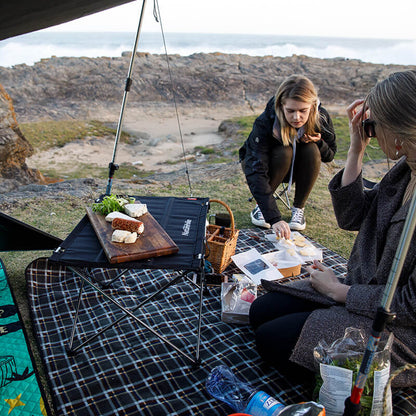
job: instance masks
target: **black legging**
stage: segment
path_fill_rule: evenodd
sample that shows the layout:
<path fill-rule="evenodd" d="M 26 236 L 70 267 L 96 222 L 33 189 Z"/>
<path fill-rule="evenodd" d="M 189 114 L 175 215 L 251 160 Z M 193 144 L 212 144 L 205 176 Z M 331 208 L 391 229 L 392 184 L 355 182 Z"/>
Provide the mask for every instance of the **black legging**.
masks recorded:
<path fill-rule="evenodd" d="M 306 202 L 319 174 L 321 162 L 321 158 L 318 146 L 314 143 L 305 143 L 299 142 L 296 146 L 296 151 L 293 174 L 292 182 L 296 183 L 294 201 L 293 205 L 298 208 L 304 208 Z M 269 175 L 271 188 L 275 191 L 282 182 L 289 182 L 292 157 L 293 150 L 291 146 L 276 146 L 272 151 L 269 162 Z"/>
<path fill-rule="evenodd" d="M 289 361 L 290 356 L 306 320 L 312 311 L 323 306 L 313 302 L 309 302 L 293 296 L 277 292 L 269 292 L 257 298 L 252 304 L 249 313 L 250 322 L 255 332 L 256 344 L 257 350 L 265 362 L 273 366 L 286 375 L 289 375 L 295 379 L 309 377 L 312 375 L 305 369 Z"/>

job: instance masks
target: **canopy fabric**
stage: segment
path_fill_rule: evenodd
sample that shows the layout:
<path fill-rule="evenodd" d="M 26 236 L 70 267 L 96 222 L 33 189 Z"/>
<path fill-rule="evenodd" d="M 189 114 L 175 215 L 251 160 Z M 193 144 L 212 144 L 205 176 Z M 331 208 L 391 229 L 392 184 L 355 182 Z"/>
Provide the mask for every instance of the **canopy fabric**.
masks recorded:
<path fill-rule="evenodd" d="M 0 1 L 0 40 L 42 29 L 53 26 L 73 20 L 117 6 L 134 1 L 132 0 L 35 0 L 17 0 L 13 1 Z"/>
<path fill-rule="evenodd" d="M 0 251 L 14 251 L 37 250 L 44 250 L 55 249 L 62 243 L 61 239 L 50 234 L 42 231 L 5 214 L 0 212 Z"/>

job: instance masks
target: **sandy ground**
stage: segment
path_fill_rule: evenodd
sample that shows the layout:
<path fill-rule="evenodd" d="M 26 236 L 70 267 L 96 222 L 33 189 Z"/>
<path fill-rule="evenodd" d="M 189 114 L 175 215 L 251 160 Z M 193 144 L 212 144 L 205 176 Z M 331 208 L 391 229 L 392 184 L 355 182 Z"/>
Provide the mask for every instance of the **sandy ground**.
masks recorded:
<path fill-rule="evenodd" d="M 240 109 L 216 109 L 204 113 L 188 111 L 184 114 L 156 114 L 130 113 L 123 119 L 123 130 L 133 135 L 135 144 L 118 143 L 115 156 L 115 164 L 130 163 L 146 170 L 168 171 L 173 169 L 170 164 L 163 165 L 163 162 L 174 161 L 183 158 L 183 148 L 186 154 L 193 151 L 196 146 L 204 146 L 221 143 L 222 138 L 218 133 L 218 128 L 221 122 L 228 118 L 243 115 Z M 75 171 L 80 164 L 89 164 L 106 167 L 113 159 L 115 138 L 107 139 L 88 138 L 70 143 L 61 148 L 56 148 L 37 153 L 26 160 L 29 167 L 41 170 L 46 168 L 50 169 L 65 166 L 66 171 Z M 106 113 L 100 117 L 96 115 L 96 119 L 109 122 L 113 127 L 117 127 L 118 115 L 111 119 Z"/>
<path fill-rule="evenodd" d="M 170 162 L 183 160 L 183 154 L 194 153 L 195 146 L 206 146 L 220 143 L 223 139 L 218 133 L 218 128 L 221 122 L 229 118 L 252 114 L 247 108 L 210 108 L 202 110 L 196 109 L 184 109 L 176 115 L 175 111 L 170 111 L 153 109 L 143 112 L 131 108 L 123 120 L 123 130 L 131 134 L 134 139 L 134 144 L 118 143 L 114 160 L 116 164 L 130 163 L 144 170 L 150 170 L 160 172 L 169 172 L 175 169 Z M 66 172 L 76 171 L 83 163 L 107 168 L 109 162 L 113 161 L 115 138 L 104 139 L 92 137 L 70 143 L 61 148 L 54 148 L 43 152 L 37 153 L 27 160 L 28 166 L 42 171 L 46 169 L 59 169 Z M 375 161 L 366 163 L 363 169 L 364 177 L 378 181 L 393 164 L 388 165 L 386 161 Z M 93 118 L 106 122 L 116 128 L 119 115 L 102 110 L 99 114 L 95 113 Z M 256 108 L 256 115 L 262 110 Z"/>

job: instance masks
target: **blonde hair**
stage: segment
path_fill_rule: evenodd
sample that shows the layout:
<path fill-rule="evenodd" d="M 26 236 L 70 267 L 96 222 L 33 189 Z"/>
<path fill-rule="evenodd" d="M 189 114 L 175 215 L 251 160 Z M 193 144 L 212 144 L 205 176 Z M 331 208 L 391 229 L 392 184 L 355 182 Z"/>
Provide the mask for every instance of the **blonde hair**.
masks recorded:
<path fill-rule="evenodd" d="M 314 136 L 320 128 L 318 105 L 318 95 L 313 83 L 306 77 L 301 75 L 291 75 L 282 82 L 277 91 L 275 97 L 275 111 L 280 123 L 281 129 L 281 135 L 282 141 L 285 146 L 289 145 L 297 134 L 296 129 L 289 124 L 284 116 L 283 107 L 287 99 L 292 99 L 303 102 L 311 106 L 311 107 L 308 119 L 304 126 L 305 133 L 308 135 Z"/>
<path fill-rule="evenodd" d="M 405 71 L 392 73 L 385 79 L 379 82 L 372 88 L 365 101 L 364 108 L 369 108 L 371 112 L 371 117 L 375 119 L 378 123 L 397 135 L 402 139 L 416 142 L 416 70 L 407 70 Z"/>

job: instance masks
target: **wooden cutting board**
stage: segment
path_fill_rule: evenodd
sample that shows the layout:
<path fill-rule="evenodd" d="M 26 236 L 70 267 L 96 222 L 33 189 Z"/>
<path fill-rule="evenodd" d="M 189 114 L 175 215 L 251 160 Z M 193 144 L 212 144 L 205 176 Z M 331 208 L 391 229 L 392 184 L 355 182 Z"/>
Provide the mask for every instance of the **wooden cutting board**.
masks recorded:
<path fill-rule="evenodd" d="M 111 223 L 106 221 L 104 215 L 94 212 L 91 207 L 86 207 L 87 214 L 101 244 L 109 262 L 112 264 L 144 259 L 177 253 L 179 249 L 171 238 L 149 212 L 141 216 L 139 220 L 144 223 L 144 231 L 137 239 L 135 243 L 128 244 L 112 242 L 111 239 L 113 231 Z"/>

